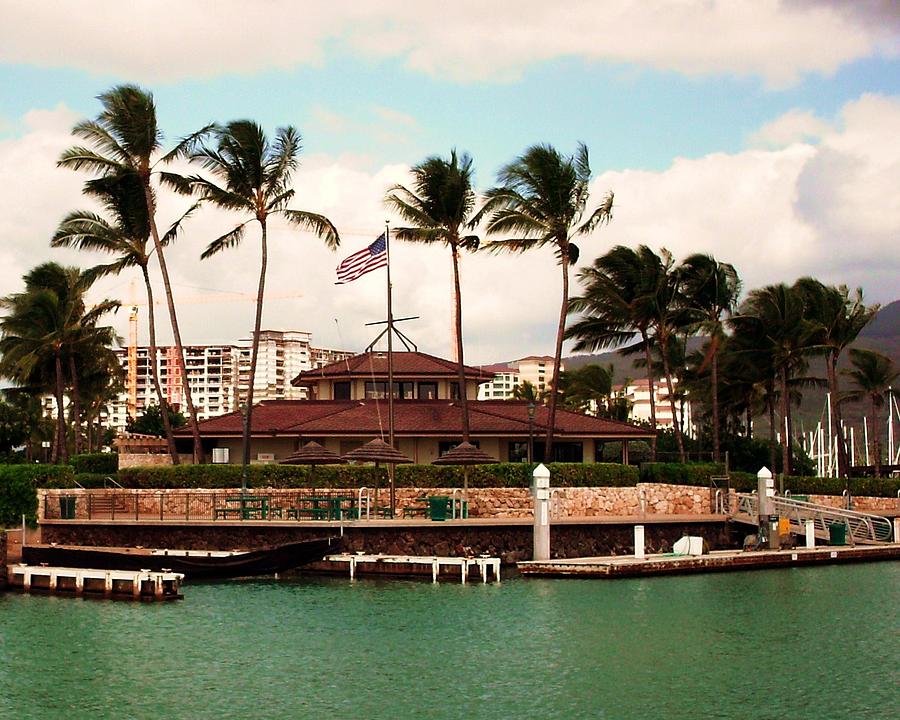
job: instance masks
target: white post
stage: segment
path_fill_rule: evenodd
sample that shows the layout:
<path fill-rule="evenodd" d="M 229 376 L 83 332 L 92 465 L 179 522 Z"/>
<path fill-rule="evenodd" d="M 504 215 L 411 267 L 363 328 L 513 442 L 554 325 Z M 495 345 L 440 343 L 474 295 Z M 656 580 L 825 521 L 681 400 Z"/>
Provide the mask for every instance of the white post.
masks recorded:
<path fill-rule="evenodd" d="M 832 450 L 834 446 L 833 439 L 834 441 L 832 422 L 832 402 L 831 393 L 826 394 L 827 419 L 828 433 L 829 458 L 828 469 L 828 476 L 833 477 L 836 473 L 832 473 L 832 458 L 833 460 Z"/>
<path fill-rule="evenodd" d="M 773 532 L 770 519 L 773 514 L 773 499 L 775 495 L 775 490 L 773 474 L 768 468 L 762 467 L 757 475 L 758 483 L 757 493 L 758 499 L 758 526 L 761 533 L 765 527 L 770 549 L 778 549 L 778 539 L 777 526 Z"/>
<path fill-rule="evenodd" d="M 851 458 L 849 464 L 852 468 L 856 462 L 855 451 L 855 437 L 854 432 L 855 428 L 851 426 L 850 431 L 850 454 Z"/>
<path fill-rule="evenodd" d="M 550 560 L 550 537 L 549 514 L 550 484 L 550 470 L 541 462 L 533 472 L 533 479 L 532 492 L 534 501 L 533 561 Z"/>
<path fill-rule="evenodd" d="M 645 548 L 644 525 L 634 525 L 634 554 L 636 559 L 645 559 Z"/>
<path fill-rule="evenodd" d="M 893 521 L 893 543 L 900 543 L 900 517 L 895 517 Z"/>
<path fill-rule="evenodd" d="M 867 418 L 865 416 L 863 417 L 864 433 L 865 461 L 867 466 L 871 464 L 870 461 L 869 443 L 868 436 Z"/>
<path fill-rule="evenodd" d="M 815 522 L 811 519 L 807 519 L 805 522 L 805 542 L 806 548 L 811 549 L 815 548 Z"/>

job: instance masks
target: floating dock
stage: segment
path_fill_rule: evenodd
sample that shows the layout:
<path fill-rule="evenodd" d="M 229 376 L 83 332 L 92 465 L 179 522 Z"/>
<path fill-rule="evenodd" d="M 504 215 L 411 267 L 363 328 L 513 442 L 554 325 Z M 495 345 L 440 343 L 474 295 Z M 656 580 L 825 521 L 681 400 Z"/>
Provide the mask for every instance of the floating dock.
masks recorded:
<path fill-rule="evenodd" d="M 35 566 L 20 564 L 8 567 L 8 579 L 9 589 L 81 597 L 98 597 L 114 599 L 143 600 L 157 601 L 181 599 L 180 585 L 184 575 L 180 573 L 144 570 L 138 571 Z"/>
<path fill-rule="evenodd" d="M 329 563 L 344 564 L 348 565 L 351 581 L 359 573 L 367 570 L 376 570 L 379 574 L 408 575 L 425 575 L 430 568 L 433 582 L 437 582 L 442 570 L 448 571 L 460 577 L 461 583 L 466 584 L 473 567 L 480 576 L 483 583 L 487 583 L 492 574 L 494 582 L 500 583 L 500 557 L 488 557 L 416 556 L 356 553 L 343 553 L 325 556 L 324 561 Z"/>
<path fill-rule="evenodd" d="M 749 570 L 769 568 L 820 565 L 837 563 L 885 560 L 900 560 L 900 543 L 875 546 L 802 548 L 778 550 L 744 551 L 736 550 L 716 551 L 702 555 L 649 555 L 642 559 L 631 556 L 586 557 L 540 561 L 523 561 L 516 564 L 520 573 L 527 576 L 605 578 L 609 579 L 661 575 Z"/>

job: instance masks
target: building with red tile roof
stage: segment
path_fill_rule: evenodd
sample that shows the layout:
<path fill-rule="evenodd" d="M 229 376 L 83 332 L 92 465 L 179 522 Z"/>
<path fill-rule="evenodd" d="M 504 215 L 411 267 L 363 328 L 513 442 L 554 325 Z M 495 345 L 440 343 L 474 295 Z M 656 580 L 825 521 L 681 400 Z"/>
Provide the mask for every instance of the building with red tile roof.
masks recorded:
<path fill-rule="evenodd" d="M 375 437 L 388 438 L 387 363 L 386 353 L 369 352 L 314 370 L 300 372 L 293 384 L 311 388 L 314 400 L 264 401 L 254 407 L 251 456 L 257 462 L 281 461 L 311 439 L 342 456 Z M 397 352 L 394 364 L 394 433 L 398 449 L 418 463 L 429 463 L 461 440 L 462 412 L 456 393 L 457 364 L 423 353 Z M 494 376 L 488 372 L 467 366 L 465 373 L 467 383 L 471 442 L 501 461 L 523 460 L 531 437 L 536 458 L 540 456 L 549 418 L 547 408 L 522 401 L 474 401 L 477 385 Z M 652 434 L 638 426 L 558 409 L 554 433 L 557 458 L 572 461 L 594 462 L 604 442 L 649 438 Z M 242 428 L 242 414 L 234 412 L 201 422 L 200 431 L 208 452 L 216 448 L 219 461 L 239 462 Z M 189 445 L 190 430 L 181 429 L 179 442 Z"/>

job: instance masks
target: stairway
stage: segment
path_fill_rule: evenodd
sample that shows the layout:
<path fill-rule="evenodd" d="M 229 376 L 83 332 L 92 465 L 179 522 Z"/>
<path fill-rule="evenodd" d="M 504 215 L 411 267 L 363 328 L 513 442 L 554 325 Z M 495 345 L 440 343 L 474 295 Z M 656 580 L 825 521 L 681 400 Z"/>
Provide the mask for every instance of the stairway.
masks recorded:
<path fill-rule="evenodd" d="M 801 535 L 805 533 L 806 520 L 813 520 L 816 538 L 830 540 L 830 526 L 836 524 L 847 525 L 847 540 L 851 545 L 860 544 L 870 544 L 875 545 L 894 542 L 892 524 L 887 518 L 877 515 L 830 507 L 779 496 L 772 498 L 773 513 L 790 521 L 791 532 Z M 733 520 L 757 526 L 758 512 L 757 495 L 737 493 L 737 506 L 731 514 Z"/>

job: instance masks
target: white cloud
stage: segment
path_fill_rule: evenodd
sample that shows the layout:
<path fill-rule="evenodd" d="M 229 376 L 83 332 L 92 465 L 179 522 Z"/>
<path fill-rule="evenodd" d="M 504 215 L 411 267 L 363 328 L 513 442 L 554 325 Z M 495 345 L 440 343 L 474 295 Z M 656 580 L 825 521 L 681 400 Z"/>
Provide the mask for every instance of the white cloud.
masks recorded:
<path fill-rule="evenodd" d="M 692 76 L 725 73 L 763 77 L 770 86 L 787 86 L 807 72 L 830 74 L 843 64 L 874 54 L 897 56 L 897 23 L 872 21 L 876 11 L 848 12 L 839 4 L 767 0 L 618 0 L 548 3 L 543 0 L 460 0 L 451 6 L 407 0 L 362 0 L 352 3 L 298 3 L 286 0 L 258 3 L 224 0 L 211 4 L 166 0 L 111 3 L 106 0 L 83 0 L 76 5 L 59 0 L 34 3 L 0 0 L 4 22 L 0 30 L 0 62 L 73 67 L 150 84 L 321 64 L 331 49 L 338 46 L 375 59 L 399 58 L 414 71 L 460 81 L 503 81 L 515 78 L 533 63 L 570 56 L 670 70 Z"/>
<path fill-rule="evenodd" d="M 795 143 L 785 149 L 719 153 L 696 159 L 679 159 L 663 172 L 628 170 L 601 174 L 593 184 L 596 196 L 614 189 L 617 202 L 613 222 L 580 243 L 584 265 L 615 244 L 667 246 L 679 259 L 693 251 L 708 251 L 738 267 L 748 288 L 811 274 L 825 281 L 864 287 L 870 302 L 896 300 L 900 261 L 896 238 L 900 229 L 900 147 L 895 141 L 895 128 L 900 126 L 900 99 L 866 95 L 845 107 L 837 123 L 815 145 Z M 370 170 L 366 159 L 309 155 L 296 175 L 296 207 L 323 212 L 337 224 L 344 241 L 338 253 L 327 251 L 317 239 L 276 222 L 271 225 L 265 327 L 309 330 L 318 344 L 361 350 L 378 332 L 364 323 L 384 319 L 385 279 L 380 270 L 346 286 L 334 286 L 334 269 L 342 257 L 369 244 L 384 228 L 383 194 L 390 185 L 406 180 L 406 167 L 395 165 Z M 22 273 L 48 258 L 86 266 L 95 260 L 71 251 L 51 250 L 47 241 L 60 218 L 69 210 L 85 204 L 79 193 L 82 176 L 54 166 L 60 151 L 71 143 L 72 113 L 63 107 L 28 114 L 29 132 L 0 144 L 0 228 L 0 294 L 20 290 Z M 477 364 L 551 352 L 560 297 L 560 272 L 549 249 L 514 256 L 468 255 L 463 258 L 462 275 L 467 359 Z M 184 236 L 167 252 L 186 342 L 228 341 L 247 336 L 253 322 L 253 302 L 210 303 L 211 289 L 255 295 L 259 262 L 258 231 L 251 226 L 242 247 L 201 263 L 197 258 L 208 242 L 230 228 L 235 219 L 207 208 L 188 224 Z M 420 315 L 403 328 L 422 350 L 446 356 L 450 352 L 451 267 L 447 249 L 396 243 L 393 248 L 394 311 L 397 316 Z M 128 298 L 128 276 L 103 281 L 96 294 Z M 163 194 L 160 212 L 161 226 L 175 218 L 184 201 Z M 164 306 L 159 309 L 162 342 L 170 338 Z M 127 335 L 127 313 L 121 311 L 114 322 L 121 335 Z M 142 314 L 141 339 L 147 338 Z"/>
<path fill-rule="evenodd" d="M 794 109 L 764 125 L 749 136 L 749 144 L 754 147 L 773 148 L 785 147 L 794 143 L 818 140 L 826 134 L 831 128 L 830 124 L 819 118 L 812 111 Z"/>

